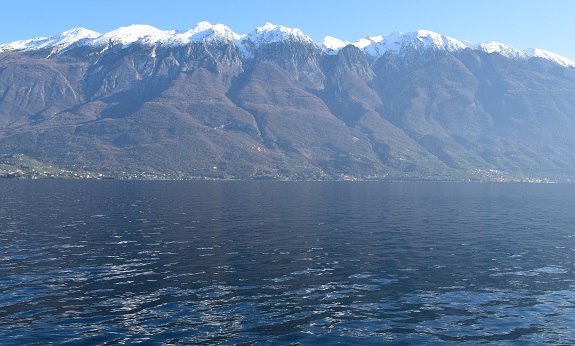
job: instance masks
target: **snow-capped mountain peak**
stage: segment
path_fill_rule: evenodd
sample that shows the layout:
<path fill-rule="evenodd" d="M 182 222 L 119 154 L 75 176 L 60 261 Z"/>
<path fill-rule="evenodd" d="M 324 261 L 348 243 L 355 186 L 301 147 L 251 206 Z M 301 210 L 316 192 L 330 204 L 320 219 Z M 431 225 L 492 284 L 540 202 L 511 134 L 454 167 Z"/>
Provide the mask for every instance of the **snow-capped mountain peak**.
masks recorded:
<path fill-rule="evenodd" d="M 259 47 L 263 45 L 272 43 L 293 41 L 312 45 L 316 45 L 314 41 L 308 36 L 303 33 L 300 29 L 294 28 L 289 28 L 279 25 L 275 25 L 269 22 L 262 26 L 257 28 L 253 31 L 235 40 L 236 44 L 239 48 L 243 56 L 248 57 L 252 57 Z"/>
<path fill-rule="evenodd" d="M 350 42 L 341 40 L 337 38 L 331 36 L 327 36 L 321 41 L 320 45 L 324 53 L 332 55 L 335 54 L 341 49 L 349 44 L 350 44 Z"/>
<path fill-rule="evenodd" d="M 279 25 L 275 25 L 268 22 L 264 26 L 256 28 L 254 31 L 246 35 L 245 38 L 250 41 L 260 43 L 270 43 L 282 41 L 287 40 L 294 40 L 302 42 L 313 43 L 315 42 L 308 36 L 303 33 L 300 29 L 294 28 L 289 28 Z"/>
<path fill-rule="evenodd" d="M 8 44 L 0 45 L 0 52 L 4 51 L 21 50 L 36 50 L 50 48 L 54 51 L 60 51 L 75 43 L 85 40 L 93 39 L 101 36 L 101 34 L 84 28 L 79 27 L 64 32 L 58 35 L 50 37 L 41 37 L 25 40 L 16 41 Z"/>
<path fill-rule="evenodd" d="M 196 27 L 183 33 L 177 35 L 178 38 L 185 39 L 192 41 L 211 40 L 216 40 L 220 39 L 229 40 L 239 40 L 242 36 L 237 34 L 230 29 L 226 26 L 222 24 L 217 24 L 213 25 L 206 21 L 204 21 L 197 24 Z"/>
<path fill-rule="evenodd" d="M 377 44 L 384 40 L 384 36 L 368 36 L 368 37 L 360 39 L 353 44 L 360 49 L 364 49 L 369 46 L 375 44 Z"/>
<path fill-rule="evenodd" d="M 98 46 L 105 45 L 111 42 L 115 44 L 120 44 L 127 45 L 139 41 L 152 43 L 156 43 L 162 41 L 167 41 L 176 34 L 175 30 L 168 31 L 164 31 L 149 25 L 134 24 L 126 27 L 122 27 L 104 34 L 90 42 L 91 45 Z"/>
<path fill-rule="evenodd" d="M 430 49 L 443 50 L 451 52 L 459 51 L 468 47 L 465 44 L 455 39 L 427 30 L 421 30 L 403 35 L 403 45 L 409 45 L 416 48 L 421 48 L 425 50 Z"/>
<path fill-rule="evenodd" d="M 60 40 L 55 44 L 62 45 L 69 45 L 85 39 L 93 39 L 102 35 L 97 32 L 80 27 L 79 27 L 64 32 L 56 37 Z"/>

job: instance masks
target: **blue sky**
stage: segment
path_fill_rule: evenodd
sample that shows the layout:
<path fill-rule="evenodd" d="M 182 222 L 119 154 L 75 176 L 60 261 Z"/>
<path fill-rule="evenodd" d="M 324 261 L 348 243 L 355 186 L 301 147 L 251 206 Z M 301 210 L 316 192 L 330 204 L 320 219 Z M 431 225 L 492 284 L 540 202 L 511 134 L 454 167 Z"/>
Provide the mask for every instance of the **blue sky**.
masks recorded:
<path fill-rule="evenodd" d="M 175 29 L 183 30 L 193 28 L 197 22 L 207 20 L 214 24 L 223 23 L 238 33 L 247 33 L 269 21 L 289 27 L 297 27 L 318 42 L 327 34 L 344 40 L 354 41 L 365 36 L 386 35 L 394 31 L 408 32 L 423 29 L 434 31 L 461 40 L 476 42 L 494 41 L 507 44 L 519 49 L 530 48 L 542 48 L 575 60 L 575 1 L 571 0 L 416 0 L 333 0 L 329 1 L 315 0 L 205 0 L 201 1 L 93 0 L 17 0 L 1 2 L 2 18 L 0 22 L 0 44 L 40 36 L 52 36 L 72 28 L 80 26 L 103 33 L 129 24 L 148 24 L 164 30 Z"/>

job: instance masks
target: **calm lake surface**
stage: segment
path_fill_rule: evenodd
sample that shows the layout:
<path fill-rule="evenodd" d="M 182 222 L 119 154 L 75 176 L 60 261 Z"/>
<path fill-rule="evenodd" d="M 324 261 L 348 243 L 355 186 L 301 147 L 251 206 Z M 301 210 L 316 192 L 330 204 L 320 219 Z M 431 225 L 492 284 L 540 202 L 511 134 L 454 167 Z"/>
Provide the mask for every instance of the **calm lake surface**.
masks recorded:
<path fill-rule="evenodd" d="M 295 344 L 395 344 L 399 345 L 454 344 L 575 344 L 575 185 L 349 182 L 64 181 L 32 181 L 0 180 L 0 345 L 89 344 Z"/>

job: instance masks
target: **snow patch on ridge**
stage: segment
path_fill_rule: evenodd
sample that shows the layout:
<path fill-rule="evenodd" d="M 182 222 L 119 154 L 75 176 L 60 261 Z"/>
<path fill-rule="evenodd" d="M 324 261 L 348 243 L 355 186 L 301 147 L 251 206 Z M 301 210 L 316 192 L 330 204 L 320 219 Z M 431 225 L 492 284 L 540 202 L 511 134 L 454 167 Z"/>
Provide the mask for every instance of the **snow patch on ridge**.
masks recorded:
<path fill-rule="evenodd" d="M 408 33 L 404 35 L 404 39 L 403 44 L 407 44 L 415 47 L 422 48 L 425 50 L 429 49 L 433 49 L 444 50 L 449 52 L 453 52 L 462 50 L 468 47 L 465 44 L 455 39 L 429 31 L 425 30 L 420 30 L 413 33 Z"/>
<path fill-rule="evenodd" d="M 537 57 L 549 60 L 566 67 L 575 67 L 575 61 L 569 59 L 554 53 L 540 49 L 527 49 L 522 51 L 505 44 L 494 42 L 487 42 L 478 44 L 465 41 L 461 41 L 426 30 L 421 30 L 408 33 L 394 32 L 387 36 L 371 36 L 360 39 L 352 43 L 328 36 L 320 43 L 322 50 L 327 54 L 334 55 L 346 45 L 351 44 L 362 50 L 366 54 L 376 58 L 380 57 L 389 51 L 398 56 L 403 56 L 408 49 L 415 49 L 421 51 L 430 50 L 441 50 L 451 52 L 457 52 L 468 48 L 481 51 L 488 53 L 497 53 L 511 59 L 522 60 Z"/>
<path fill-rule="evenodd" d="M 496 42 L 486 42 L 484 43 L 474 44 L 470 44 L 469 48 L 482 51 L 488 53 L 498 53 L 506 57 L 516 59 L 524 59 L 528 58 L 528 55 L 521 51 L 510 46 Z"/>
<path fill-rule="evenodd" d="M 387 36 L 371 36 L 364 38 L 352 43 L 344 42 L 347 44 L 351 44 L 362 50 L 366 54 L 371 56 L 377 58 L 383 55 L 388 51 L 390 51 L 397 55 L 404 55 L 408 49 L 427 50 L 431 49 L 438 50 L 443 50 L 451 52 L 459 51 L 467 48 L 467 45 L 455 39 L 429 31 L 423 30 L 408 33 L 394 32 Z M 342 41 L 332 37 L 327 37 L 321 43 L 323 51 L 329 54 L 335 54 L 344 46 L 340 45 Z"/>
<path fill-rule="evenodd" d="M 523 51 L 530 57 L 536 57 L 545 59 L 550 60 L 562 66 L 569 67 L 575 67 L 575 61 L 572 60 L 551 52 L 545 50 L 534 48 L 530 48 Z"/>

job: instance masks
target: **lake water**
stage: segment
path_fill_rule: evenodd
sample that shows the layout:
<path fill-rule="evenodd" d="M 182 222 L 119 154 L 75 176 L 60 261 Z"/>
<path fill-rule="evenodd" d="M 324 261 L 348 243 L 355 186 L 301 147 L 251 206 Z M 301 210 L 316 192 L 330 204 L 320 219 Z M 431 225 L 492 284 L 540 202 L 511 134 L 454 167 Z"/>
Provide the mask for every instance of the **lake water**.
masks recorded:
<path fill-rule="evenodd" d="M 481 344 L 575 344 L 575 185 L 349 182 L 82 181 L 32 181 L 0 180 L 0 340 L 1 345 L 52 344 L 291 344 Z"/>

